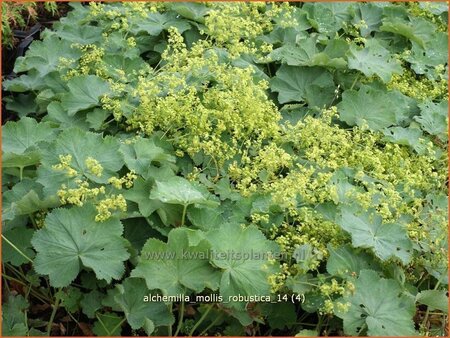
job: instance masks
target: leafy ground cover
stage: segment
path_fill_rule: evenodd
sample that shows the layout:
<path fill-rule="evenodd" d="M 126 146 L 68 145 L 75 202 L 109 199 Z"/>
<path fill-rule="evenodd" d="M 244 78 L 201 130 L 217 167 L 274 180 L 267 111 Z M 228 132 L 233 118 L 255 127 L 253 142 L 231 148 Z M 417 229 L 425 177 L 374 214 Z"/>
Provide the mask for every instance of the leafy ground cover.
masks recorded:
<path fill-rule="evenodd" d="M 67 16 L 46 31 L 14 65 L 18 77 L 3 82 L 7 112 L 17 117 L 2 127 L 2 178 L 3 335 L 211 335 L 362 335 L 379 336 L 446 335 L 448 307 L 447 148 L 448 132 L 447 3 L 148 3 L 132 2 L 83 5 L 75 2 Z"/>

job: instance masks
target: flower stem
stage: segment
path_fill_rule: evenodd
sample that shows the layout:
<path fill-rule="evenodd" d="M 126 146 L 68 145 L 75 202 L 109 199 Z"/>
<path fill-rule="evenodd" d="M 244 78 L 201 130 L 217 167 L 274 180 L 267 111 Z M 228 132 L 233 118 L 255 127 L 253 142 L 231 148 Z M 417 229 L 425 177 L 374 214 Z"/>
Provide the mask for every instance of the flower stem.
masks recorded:
<path fill-rule="evenodd" d="M 184 298 L 181 302 L 181 304 L 179 310 L 179 318 L 178 323 L 174 336 L 177 336 L 179 333 L 181 329 L 183 323 L 185 307 Z"/>

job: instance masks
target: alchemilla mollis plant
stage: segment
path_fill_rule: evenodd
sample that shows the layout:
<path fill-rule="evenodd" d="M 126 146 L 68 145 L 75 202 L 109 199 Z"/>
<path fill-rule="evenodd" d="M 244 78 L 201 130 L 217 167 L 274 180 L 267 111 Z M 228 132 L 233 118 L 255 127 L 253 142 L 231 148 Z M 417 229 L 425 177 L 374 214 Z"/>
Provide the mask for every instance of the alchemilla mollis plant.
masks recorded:
<path fill-rule="evenodd" d="M 73 2 L 71 11 L 31 45 L 25 56 L 17 59 L 14 70 L 19 76 L 3 82 L 8 122 L 2 126 L 2 165 L 3 335 L 194 336 L 296 335 L 409 336 L 446 335 L 448 307 L 448 197 L 447 143 L 448 139 L 448 8 L 445 2 L 364 3 L 164 2 L 94 3 L 87 5 Z"/>

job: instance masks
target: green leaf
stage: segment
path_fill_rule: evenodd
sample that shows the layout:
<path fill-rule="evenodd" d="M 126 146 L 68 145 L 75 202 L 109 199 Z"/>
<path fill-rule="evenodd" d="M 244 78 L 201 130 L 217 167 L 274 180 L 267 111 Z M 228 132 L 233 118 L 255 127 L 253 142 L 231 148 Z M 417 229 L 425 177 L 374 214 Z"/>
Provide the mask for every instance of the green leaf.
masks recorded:
<path fill-rule="evenodd" d="M 19 117 L 24 117 L 30 114 L 37 113 L 38 111 L 38 106 L 36 102 L 36 96 L 33 94 L 19 94 L 16 98 L 10 97 L 3 98 L 6 103 L 6 109 L 12 112 L 16 112 Z"/>
<path fill-rule="evenodd" d="M 381 24 L 381 20 L 383 15 L 383 11 L 382 8 L 377 7 L 376 4 L 368 3 L 364 3 L 360 2 L 362 3 L 358 3 L 358 10 L 355 11 L 355 16 L 353 22 L 356 24 L 363 20 L 367 26 L 360 27 L 361 36 L 365 37 L 369 36 L 370 33 L 374 31 L 378 31 Z"/>
<path fill-rule="evenodd" d="M 424 47 L 414 42 L 412 44 L 411 54 L 404 59 L 411 64 L 411 67 L 416 74 L 424 74 L 429 78 L 434 79 L 438 76 L 435 71 L 435 67 L 439 65 L 444 65 L 447 63 L 448 51 L 448 35 L 443 32 L 439 32 L 431 39 L 426 41 Z"/>
<path fill-rule="evenodd" d="M 43 85 L 41 76 L 39 74 L 36 70 L 31 70 L 29 72 L 13 79 L 3 81 L 3 87 L 5 91 L 19 92 L 20 93 L 42 89 Z"/>
<path fill-rule="evenodd" d="M 125 229 L 124 233 L 124 237 L 129 241 L 133 248 L 138 254 L 141 251 L 146 241 L 153 235 L 157 234 L 152 228 L 148 226 L 148 222 L 144 218 L 140 217 L 141 218 L 135 218 L 124 220 L 122 221 Z"/>
<path fill-rule="evenodd" d="M 100 336 L 121 336 L 122 328 L 123 318 L 113 313 L 107 313 L 103 314 L 97 314 L 96 318 L 99 319 L 95 323 L 92 330 L 95 335 Z"/>
<path fill-rule="evenodd" d="M 151 180 L 146 181 L 139 177 L 134 181 L 133 188 L 126 190 L 123 194 L 126 199 L 134 202 L 138 204 L 139 210 L 143 217 L 147 217 L 157 209 L 161 204 L 157 201 L 152 201 L 150 198 L 150 191 L 153 185 Z"/>
<path fill-rule="evenodd" d="M 422 154 L 426 148 L 425 144 L 420 141 L 426 140 L 421 130 L 417 128 L 390 127 L 382 131 L 385 136 L 385 140 L 395 143 L 409 146 L 417 152 L 417 153 Z"/>
<path fill-rule="evenodd" d="M 73 116 L 79 111 L 98 106 L 102 96 L 110 93 L 110 85 L 105 80 L 93 75 L 85 75 L 71 78 L 67 84 L 69 91 L 62 97 L 61 106 L 66 109 L 69 116 Z"/>
<path fill-rule="evenodd" d="M 23 180 L 14 185 L 12 189 L 4 192 L 3 199 L 4 197 L 3 214 L 4 219 L 11 220 L 15 216 L 31 214 L 37 211 L 48 209 L 59 206 L 60 202 L 56 196 L 49 196 L 45 198 L 43 197 L 43 186 L 33 180 L 25 178 Z"/>
<path fill-rule="evenodd" d="M 279 250 L 277 245 L 273 242 L 267 240 L 261 231 L 254 227 L 250 227 L 244 228 L 236 224 L 224 225 L 219 228 L 209 231 L 206 236 L 207 240 L 211 243 L 211 248 L 215 253 L 211 259 L 212 263 L 223 271 L 220 284 L 220 292 L 226 301 L 230 296 L 241 295 L 266 295 L 270 294 L 270 287 L 268 283 L 268 276 L 271 272 L 271 267 L 269 263 L 269 259 L 271 254 L 275 255 Z"/>
<path fill-rule="evenodd" d="M 219 226 L 223 224 L 223 217 L 221 217 L 221 211 L 216 208 L 195 208 L 193 209 L 189 209 L 187 213 L 188 218 L 193 225 L 202 230 L 206 231 Z"/>
<path fill-rule="evenodd" d="M 131 144 L 121 144 L 120 151 L 124 158 L 125 163 L 130 170 L 134 170 L 138 174 L 147 177 L 147 176 L 151 163 L 159 165 L 165 164 L 174 165 L 176 161 L 175 157 L 162 148 L 156 145 L 153 140 L 140 138 L 135 142 Z"/>
<path fill-rule="evenodd" d="M 146 32 L 152 36 L 156 36 L 160 34 L 163 30 L 166 30 L 171 27 L 175 27 L 180 34 L 189 29 L 192 26 L 185 20 L 181 20 L 177 18 L 177 14 L 172 12 L 167 12 L 165 13 L 149 13 L 146 20 L 142 20 L 137 22 L 132 26 L 131 31 L 137 33 L 142 32 Z"/>
<path fill-rule="evenodd" d="M 72 42 L 61 40 L 53 35 L 45 37 L 43 40 L 35 40 L 30 46 L 25 56 L 17 58 L 17 60 L 14 68 L 14 72 L 17 73 L 23 72 L 34 69 L 38 72 L 41 77 L 43 77 L 52 72 L 57 71 L 60 63 L 60 58 L 63 57 L 70 59 L 78 59 L 82 51 L 71 47 Z"/>
<path fill-rule="evenodd" d="M 2 166 L 5 168 L 24 168 L 29 166 L 33 166 L 39 164 L 41 159 L 41 154 L 39 150 L 31 151 L 31 150 L 21 155 L 17 155 L 12 153 L 7 153 L 3 154 L 2 159 Z M 20 177 L 20 174 L 14 176 Z"/>
<path fill-rule="evenodd" d="M 297 247 L 294 252 L 293 255 L 296 261 L 299 266 L 303 271 L 307 271 L 310 270 L 311 263 L 315 260 L 315 256 L 313 252 L 313 247 L 309 244 L 304 244 L 302 245 Z"/>
<path fill-rule="evenodd" d="M 69 116 L 66 111 L 62 106 L 60 102 L 56 101 L 52 101 L 47 107 L 47 115 L 43 119 L 43 120 L 59 124 L 59 127 L 63 130 L 68 128 L 77 127 L 81 129 L 88 129 L 89 125 L 87 121 L 87 116 L 81 113 L 77 114 L 73 116 Z"/>
<path fill-rule="evenodd" d="M 296 322 L 297 317 L 294 304 L 290 303 L 286 303 L 281 303 L 272 304 L 262 303 L 262 314 L 267 316 L 267 321 L 272 329 L 277 329 L 282 330 L 286 328 L 291 328 Z"/>
<path fill-rule="evenodd" d="M 303 5 L 302 9 L 306 10 L 308 14 L 308 19 L 311 24 L 318 32 L 323 33 L 329 36 L 333 36 L 343 27 L 343 23 L 350 21 L 350 10 L 353 6 L 353 4 L 347 3 L 307 3 Z"/>
<path fill-rule="evenodd" d="M 414 303 L 409 297 L 402 295 L 402 291 L 398 284 L 393 280 L 380 278 L 375 271 L 368 270 L 362 270 L 360 276 L 355 282 L 355 294 L 344 296 L 343 301 L 351 304 L 350 309 L 345 313 L 337 311 L 336 315 L 344 320 L 344 332 L 348 335 L 358 335 L 367 325 L 367 335 L 372 336 L 415 336 L 417 333 L 414 328 L 413 318 L 415 311 Z"/>
<path fill-rule="evenodd" d="M 361 270 L 366 269 L 372 269 L 376 271 L 377 267 L 370 255 L 353 248 L 349 245 L 342 246 L 334 249 L 331 245 L 328 245 L 329 258 L 328 258 L 326 267 L 328 272 L 333 275 L 338 276 L 345 278 L 353 277 L 359 275 Z"/>
<path fill-rule="evenodd" d="M 47 148 L 43 153 L 42 165 L 38 170 L 38 182 L 42 184 L 48 194 L 53 194 L 60 189 L 61 184 L 67 184 L 73 182 L 82 175 L 86 177 L 90 180 L 97 183 L 107 183 L 108 179 L 116 175 L 116 172 L 122 168 L 124 162 L 118 151 L 119 143 L 117 139 L 111 136 L 102 137 L 102 135 L 84 131 L 77 128 L 72 128 L 64 131 L 57 137 L 56 141 Z M 72 159 L 70 166 L 78 172 L 77 176 L 72 178 L 68 177 L 65 171 L 56 170 L 51 167 L 60 163 L 59 155 L 71 155 Z M 94 175 L 87 167 L 86 160 L 90 157 L 94 159 L 104 168 L 101 176 Z"/>
<path fill-rule="evenodd" d="M 379 259 L 386 260 L 392 257 L 396 257 L 406 264 L 410 261 L 411 257 L 412 244 L 407 235 L 406 231 L 401 225 L 393 223 L 386 224 L 382 223 L 382 219 L 379 215 L 366 212 L 361 212 L 358 216 L 348 208 L 343 208 L 341 217 L 337 222 L 343 229 L 351 234 L 353 247 L 371 248 Z"/>
<path fill-rule="evenodd" d="M 384 20 L 380 29 L 381 31 L 394 33 L 405 37 L 419 45 L 424 48 L 427 41 L 431 41 L 436 31 L 436 26 L 430 22 L 422 18 L 413 18 L 412 22 L 408 22 L 400 18 L 391 18 Z"/>
<path fill-rule="evenodd" d="M 438 136 L 440 140 L 446 142 L 448 138 L 448 101 L 441 101 L 440 103 L 436 103 L 430 101 L 419 104 L 421 111 L 420 116 L 415 116 L 414 118 L 420 125 L 422 129 L 432 135 Z"/>
<path fill-rule="evenodd" d="M 304 329 L 302 330 L 301 330 L 294 336 L 297 337 L 314 337 L 319 336 L 319 335 L 318 331 L 314 330 Z"/>
<path fill-rule="evenodd" d="M 98 279 L 105 279 L 108 283 L 113 279 L 119 279 L 124 272 L 123 261 L 128 259 L 129 255 L 124 246 L 124 241 L 122 237 L 123 227 L 119 220 L 112 218 L 104 222 L 95 222 L 96 209 L 91 205 L 86 205 L 82 207 L 74 207 L 70 209 L 55 209 L 45 218 L 45 228 L 37 231 L 32 239 L 32 243 L 37 253 L 34 265 L 36 272 L 43 275 L 49 275 L 51 285 L 55 287 L 61 287 L 69 285 L 77 276 L 83 266 L 94 271 Z"/>
<path fill-rule="evenodd" d="M 114 300 L 125 314 L 126 318 L 132 329 L 136 330 L 150 324 L 145 321 L 151 321 L 155 327 L 172 325 L 175 322 L 172 314 L 164 303 L 160 302 L 145 302 L 143 297 L 148 296 L 149 291 L 143 279 L 127 278 L 113 290 L 111 292 Z"/>
<path fill-rule="evenodd" d="M 311 274 L 309 273 L 303 274 L 305 273 L 300 272 L 294 276 L 289 276 L 286 281 L 286 286 L 295 293 L 298 294 L 304 294 L 311 291 L 315 281 Z"/>
<path fill-rule="evenodd" d="M 331 74 L 322 68 L 316 67 L 294 67 L 282 65 L 277 72 L 275 77 L 271 81 L 271 90 L 278 93 L 278 100 L 280 103 L 295 102 L 305 102 L 311 107 L 322 107 L 330 104 L 333 100 L 335 87 Z"/>
<path fill-rule="evenodd" d="M 189 246 L 188 232 L 194 231 L 184 228 L 178 228 L 172 230 L 169 234 L 167 244 L 156 239 L 149 239 L 144 246 L 141 253 L 141 259 L 136 268 L 132 271 L 131 276 L 144 278 L 149 289 L 159 289 L 166 294 L 171 295 L 183 294 L 189 289 L 200 292 L 206 288 L 213 290 L 217 289 L 219 280 L 219 273 L 208 263 L 208 254 L 209 246 L 206 241 L 202 241 L 194 246 Z"/>
<path fill-rule="evenodd" d="M 93 130 L 98 130 L 102 129 L 104 123 L 110 114 L 107 110 L 96 108 L 92 111 L 87 112 L 86 117 L 86 122 L 88 122 L 90 128 L 95 129 Z"/>
<path fill-rule="evenodd" d="M 432 14 L 436 15 L 440 15 L 446 12 L 448 12 L 448 6 L 446 2 L 419 2 L 418 4 L 421 9 L 424 9 L 431 12 Z"/>
<path fill-rule="evenodd" d="M 9 121 L 2 128 L 2 151 L 5 153 L 23 154 L 32 148 L 34 149 L 42 142 L 51 142 L 55 137 L 55 131 L 49 123 L 39 123 L 34 119 L 28 117 L 24 117 L 17 122 Z"/>
<path fill-rule="evenodd" d="M 395 125 L 407 118 L 412 109 L 411 102 L 398 92 L 393 91 L 387 92 L 387 91 L 364 85 L 362 85 L 358 91 L 352 90 L 345 90 L 342 96 L 342 100 L 337 106 L 340 119 L 350 125 L 362 125 L 367 123 L 372 130 L 378 130 Z"/>
<path fill-rule="evenodd" d="M 416 302 L 422 304 L 427 305 L 430 310 L 438 310 L 442 311 L 448 315 L 448 295 L 447 291 L 443 290 L 426 290 L 419 292 L 416 296 Z"/>
<path fill-rule="evenodd" d="M 319 51 L 316 45 L 317 43 L 317 37 L 311 37 L 298 40 L 296 45 L 290 44 L 286 44 L 274 50 L 269 56 L 272 60 L 281 61 L 290 66 L 318 66 L 342 69 L 346 67 L 347 63 L 344 59 L 340 57 L 334 58 L 327 54 L 327 49 Z M 334 41 L 343 41 L 341 40 L 331 40 Z"/>
<path fill-rule="evenodd" d="M 393 73 L 402 73 L 402 68 L 399 61 L 393 58 L 390 52 L 386 49 L 375 39 L 368 39 L 365 44 L 365 47 L 361 49 L 357 46 L 353 44 L 350 47 L 348 59 L 348 65 L 349 69 L 355 69 L 360 71 L 368 77 L 373 75 L 377 75 L 386 83 L 390 81 Z"/>
<path fill-rule="evenodd" d="M 70 286 L 66 288 L 57 292 L 58 297 L 60 297 L 61 301 L 61 306 L 65 308 L 68 312 L 73 313 L 77 312 L 79 310 L 80 306 L 80 302 L 83 295 L 79 289 L 75 287 Z"/>
<path fill-rule="evenodd" d="M 314 292 L 309 293 L 305 296 L 305 300 L 301 304 L 302 309 L 307 312 L 312 314 L 317 312 L 318 310 L 324 306 L 326 298 L 327 297 L 319 293 L 312 291 Z"/>
<path fill-rule="evenodd" d="M 90 292 L 85 294 L 84 294 L 80 302 L 81 307 L 82 311 L 87 317 L 92 319 L 95 318 L 96 312 L 100 309 L 102 308 L 102 299 L 103 299 L 105 295 L 97 290 L 94 290 Z"/>
<path fill-rule="evenodd" d="M 2 319 L 2 336 L 27 336 L 28 332 L 25 311 L 28 309 L 29 305 L 26 299 L 21 295 L 14 296 L 9 294 L 8 301 L 3 304 Z"/>
<path fill-rule="evenodd" d="M 204 193 L 198 189 L 186 179 L 179 177 L 174 177 L 169 180 L 164 182 L 156 181 L 155 186 L 150 195 L 150 199 L 157 199 L 164 203 L 173 204 L 177 204 L 186 206 L 192 204 L 197 204 L 211 206 L 216 206 L 218 203 L 205 197 Z"/>
<path fill-rule="evenodd" d="M 91 44 L 98 42 L 102 39 L 103 28 L 85 24 L 81 26 L 77 25 L 69 25 L 60 23 L 56 23 L 53 27 L 57 31 L 53 34 L 55 34 L 64 41 L 69 41 L 73 43 L 79 43 L 84 45 Z"/>
<path fill-rule="evenodd" d="M 169 8 L 187 19 L 202 23 L 204 23 L 204 17 L 210 10 L 208 7 L 201 3 L 176 2 L 167 4 Z"/>
<path fill-rule="evenodd" d="M 29 263 L 29 260 L 24 257 L 25 254 L 29 259 L 33 259 L 36 253 L 32 250 L 31 243 L 31 239 L 34 233 L 33 229 L 19 227 L 5 232 L 1 235 L 4 237 L 16 247 L 14 248 L 2 238 L 2 260 L 15 266 L 19 266 L 26 263 Z M 16 250 L 19 249 L 23 254 L 20 253 Z"/>

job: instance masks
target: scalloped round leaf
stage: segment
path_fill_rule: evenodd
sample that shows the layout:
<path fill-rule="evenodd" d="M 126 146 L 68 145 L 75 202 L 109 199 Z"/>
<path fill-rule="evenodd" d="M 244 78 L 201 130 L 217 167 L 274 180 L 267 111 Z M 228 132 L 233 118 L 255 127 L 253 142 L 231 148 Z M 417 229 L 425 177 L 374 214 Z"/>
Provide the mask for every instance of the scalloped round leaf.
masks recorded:
<path fill-rule="evenodd" d="M 24 117 L 17 121 L 10 121 L 2 126 L 2 151 L 5 153 L 23 154 L 32 148 L 36 148 L 40 142 L 50 142 L 56 137 L 55 129 L 48 123 L 43 122 L 39 123 L 34 118 Z"/>
<path fill-rule="evenodd" d="M 77 276 L 83 266 L 94 271 L 98 279 L 103 279 L 110 283 L 112 279 L 120 279 L 124 272 L 124 266 L 123 262 L 130 257 L 125 247 L 125 241 L 121 236 L 124 228 L 118 219 L 112 218 L 104 222 L 95 222 L 96 209 L 90 204 L 80 207 L 73 207 L 69 209 L 56 209 L 47 215 L 44 228 L 35 232 L 31 242 L 37 253 L 34 265 L 36 272 L 42 275 L 49 275 L 51 285 L 55 287 L 63 287 L 69 285 Z"/>
<path fill-rule="evenodd" d="M 170 231 L 167 243 L 161 241 L 153 238 L 149 239 L 144 246 L 141 252 L 140 261 L 136 267 L 131 273 L 131 277 L 139 277 L 144 278 L 149 289 L 158 289 L 169 295 L 175 295 L 184 293 L 188 290 L 193 290 L 197 292 L 201 292 L 206 288 L 213 290 L 217 289 L 220 275 L 218 271 L 213 268 L 208 261 L 208 256 L 209 244 L 205 241 L 201 241 L 196 245 L 190 245 L 189 241 L 188 232 L 193 231 L 186 228 L 178 228 Z"/>
<path fill-rule="evenodd" d="M 352 244 L 356 247 L 369 248 L 373 250 L 376 256 L 385 261 L 394 256 L 406 265 L 411 259 L 412 243 L 408 236 L 406 230 L 399 224 L 390 223 L 388 224 L 382 223 L 382 219 L 379 215 L 366 212 L 362 212 L 357 215 L 353 211 L 343 207 L 341 217 L 337 222 L 344 230 L 351 234 L 352 240 Z"/>
<path fill-rule="evenodd" d="M 67 110 L 68 115 L 72 116 L 79 111 L 99 106 L 101 97 L 110 93 L 110 87 L 109 83 L 99 77 L 92 75 L 85 75 L 72 78 L 68 81 L 67 85 L 69 89 L 69 92 L 63 95 L 61 102 L 62 107 Z"/>
<path fill-rule="evenodd" d="M 162 302 L 145 302 L 143 297 L 148 295 L 149 291 L 144 280 L 135 278 L 126 278 L 122 284 L 118 284 L 115 288 L 109 292 L 120 309 L 124 312 L 128 322 L 132 329 L 136 330 L 146 326 L 146 321 L 150 320 L 153 323 L 155 327 L 172 325 L 175 321 L 173 316 L 166 305 Z"/>
<path fill-rule="evenodd" d="M 353 44 L 350 47 L 348 59 L 348 68 L 358 70 L 368 77 L 375 75 L 378 75 L 385 83 L 389 82 L 394 73 L 400 74 L 403 70 L 399 61 L 393 58 L 393 55 L 386 49 L 375 39 L 370 39 L 365 42 L 365 47 L 361 49 L 357 46 Z"/>
<path fill-rule="evenodd" d="M 117 139 L 111 136 L 102 137 L 102 135 L 81 130 L 77 128 L 72 128 L 64 131 L 57 137 L 56 141 L 47 148 L 43 153 L 42 166 L 38 168 L 38 182 L 44 185 L 46 193 L 53 194 L 59 190 L 62 183 L 67 185 L 83 175 L 93 182 L 100 183 L 106 183 L 110 177 L 116 176 L 116 172 L 121 169 L 124 164 L 122 157 L 118 150 L 120 144 Z M 72 155 L 72 160 L 69 165 L 79 173 L 76 177 L 68 177 L 65 171 L 52 169 L 52 165 L 56 165 L 60 162 L 59 155 Z M 93 158 L 104 168 L 101 176 L 94 175 L 87 167 L 86 161 L 89 157 Z"/>
<path fill-rule="evenodd" d="M 159 165 L 165 164 L 173 166 L 175 165 L 176 160 L 175 156 L 171 155 L 164 149 L 156 145 L 152 139 L 147 139 L 141 138 L 131 144 L 123 144 L 119 147 L 122 154 L 126 165 L 130 170 L 134 170 L 136 173 L 146 177 L 148 173 L 151 164 L 155 163 Z"/>
<path fill-rule="evenodd" d="M 199 190 L 189 181 L 181 177 L 174 176 L 174 177 L 167 181 L 155 181 L 155 186 L 151 192 L 150 199 L 155 199 L 164 203 L 184 205 L 185 206 L 193 204 L 197 204 L 209 206 L 217 206 L 218 202 L 208 199 L 209 196 L 205 196 L 204 192 Z"/>
<path fill-rule="evenodd" d="M 276 254 L 279 250 L 277 244 L 266 239 L 263 233 L 255 227 L 250 227 L 244 228 L 236 224 L 228 224 L 212 230 L 206 234 L 206 238 L 211 244 L 211 248 L 214 252 L 211 261 L 214 265 L 223 270 L 220 285 L 220 294 L 227 300 L 229 296 L 240 295 L 270 295 L 270 287 L 268 281 L 268 275 L 273 272 L 269 262 L 270 254 Z"/>
<path fill-rule="evenodd" d="M 360 126 L 367 123 L 370 129 L 377 131 L 397 124 L 408 119 L 413 108 L 411 100 L 400 93 L 396 91 L 387 91 L 365 85 L 362 85 L 358 91 L 352 90 L 347 90 L 342 93 L 342 100 L 337 106 L 339 113 L 339 119 L 352 126 L 356 125 Z"/>
<path fill-rule="evenodd" d="M 372 336 L 416 336 L 417 333 L 414 328 L 413 318 L 415 311 L 414 301 L 410 298 L 402 294 L 402 290 L 395 280 L 380 278 L 377 273 L 371 270 L 362 270 L 360 276 L 355 282 L 355 293 L 345 296 L 340 300 L 351 304 L 347 313 L 337 311 L 336 315 L 344 320 L 344 333 L 350 335 L 359 335 L 361 330 L 365 332 L 364 328 L 367 327 L 367 335 Z"/>
<path fill-rule="evenodd" d="M 278 93 L 278 100 L 280 103 L 295 102 L 305 102 L 311 107 L 322 107 L 331 103 L 333 99 L 335 87 L 332 76 L 326 69 L 318 67 L 297 67 L 282 65 L 277 72 L 275 77 L 271 79 L 271 90 Z"/>

